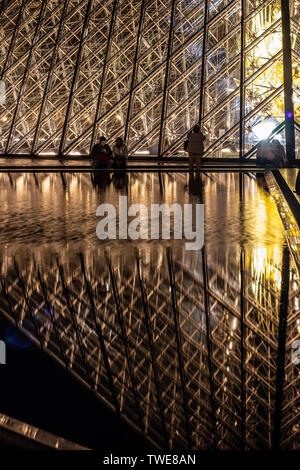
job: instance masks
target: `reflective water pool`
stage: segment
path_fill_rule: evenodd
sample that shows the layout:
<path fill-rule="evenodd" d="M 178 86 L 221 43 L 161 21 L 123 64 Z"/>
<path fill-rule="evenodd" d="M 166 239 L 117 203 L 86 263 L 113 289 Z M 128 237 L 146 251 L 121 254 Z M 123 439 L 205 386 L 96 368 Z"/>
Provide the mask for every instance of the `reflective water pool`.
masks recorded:
<path fill-rule="evenodd" d="M 25 243 L 27 248 L 43 249 L 47 245 L 62 247 L 70 246 L 74 249 L 86 249 L 90 247 L 97 247 L 100 243 L 96 236 L 96 208 L 103 203 L 114 204 L 118 213 L 119 195 L 128 196 L 128 204 L 143 203 L 150 209 L 152 203 L 169 204 L 205 203 L 205 244 L 208 248 L 229 246 L 233 247 L 246 246 L 250 248 L 267 247 L 281 247 L 283 239 L 283 229 L 274 203 L 267 192 L 258 186 L 254 176 L 245 175 L 241 176 L 237 173 L 208 173 L 199 180 L 189 183 L 187 174 L 129 174 L 126 178 L 113 176 L 107 183 L 106 177 L 98 177 L 98 185 L 94 185 L 89 174 L 2 174 L 0 176 L 1 222 L 0 242 L 2 247 L 6 246 L 9 254 L 11 248 L 13 252 L 21 245 L 23 251 Z M 114 243 L 123 248 L 124 242 Z M 241 191 L 240 184 L 244 186 Z"/>

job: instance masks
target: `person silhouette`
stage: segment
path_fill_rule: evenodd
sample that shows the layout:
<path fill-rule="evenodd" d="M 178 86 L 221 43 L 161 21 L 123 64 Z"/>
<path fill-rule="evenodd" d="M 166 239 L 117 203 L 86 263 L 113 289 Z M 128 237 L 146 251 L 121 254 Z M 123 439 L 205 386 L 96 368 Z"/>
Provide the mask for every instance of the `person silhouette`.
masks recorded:
<path fill-rule="evenodd" d="M 103 191 L 110 185 L 111 181 L 111 177 L 110 172 L 100 171 L 95 171 L 91 172 L 91 179 L 93 186 Z"/>
<path fill-rule="evenodd" d="M 107 143 L 106 138 L 105 136 L 101 136 L 98 143 L 96 143 L 93 147 L 91 152 L 92 166 L 94 168 L 100 168 L 104 169 L 105 168 L 109 169 L 112 165 L 112 151 L 110 147 Z"/>
<path fill-rule="evenodd" d="M 300 195 L 300 171 L 299 169 L 298 173 L 295 186 L 295 190 L 296 194 Z"/>

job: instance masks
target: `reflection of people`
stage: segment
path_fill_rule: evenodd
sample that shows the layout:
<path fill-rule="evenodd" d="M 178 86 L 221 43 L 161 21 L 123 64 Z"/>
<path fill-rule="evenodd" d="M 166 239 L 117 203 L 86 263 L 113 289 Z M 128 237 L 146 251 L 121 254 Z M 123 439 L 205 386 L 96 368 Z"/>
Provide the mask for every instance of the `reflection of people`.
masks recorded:
<path fill-rule="evenodd" d="M 119 172 L 114 172 L 112 180 L 114 185 L 117 190 L 119 190 L 127 188 L 128 183 L 128 179 L 127 175 L 125 171 L 117 171 Z"/>
<path fill-rule="evenodd" d="M 299 196 L 300 194 L 300 171 L 299 169 L 296 181 L 295 190 L 295 191 Z"/>
<path fill-rule="evenodd" d="M 264 174 L 258 173 L 256 175 L 256 179 L 258 186 L 264 190 L 265 191 L 269 193 L 269 190 L 268 185 L 265 178 Z"/>
<path fill-rule="evenodd" d="M 110 168 L 112 164 L 112 152 L 110 146 L 106 143 L 106 139 L 103 135 L 99 140 L 99 143 L 95 144 L 92 149 L 91 155 L 92 161 L 93 159 L 92 166 L 94 168 Z"/>
<path fill-rule="evenodd" d="M 190 176 L 189 181 L 189 191 L 190 195 L 198 196 L 200 204 L 201 203 L 203 202 L 203 186 L 201 174 L 199 173 L 196 174 L 196 177 L 194 177 L 194 173 L 193 172 Z"/>
<path fill-rule="evenodd" d="M 105 190 L 107 186 L 109 186 L 111 182 L 111 179 L 110 172 L 99 171 L 95 171 L 91 173 L 91 178 L 93 186 L 97 187 L 101 189 Z"/>
<path fill-rule="evenodd" d="M 128 153 L 127 147 L 124 142 L 122 138 L 121 139 L 120 137 L 116 139 L 116 143 L 113 147 L 113 167 L 116 168 L 126 168 Z"/>
<path fill-rule="evenodd" d="M 196 169 L 201 169 L 201 164 L 202 156 L 204 152 L 204 143 L 205 137 L 201 131 L 199 126 L 195 125 L 192 131 L 189 132 L 187 136 L 188 138 L 188 142 L 186 150 L 189 154 L 189 169 L 192 170 L 195 164 Z"/>
<path fill-rule="evenodd" d="M 272 140 L 267 139 L 259 142 L 257 148 L 257 162 L 259 166 L 270 166 L 278 168 L 282 168 L 286 166 L 288 162 L 284 148 L 282 144 L 276 139 Z"/>

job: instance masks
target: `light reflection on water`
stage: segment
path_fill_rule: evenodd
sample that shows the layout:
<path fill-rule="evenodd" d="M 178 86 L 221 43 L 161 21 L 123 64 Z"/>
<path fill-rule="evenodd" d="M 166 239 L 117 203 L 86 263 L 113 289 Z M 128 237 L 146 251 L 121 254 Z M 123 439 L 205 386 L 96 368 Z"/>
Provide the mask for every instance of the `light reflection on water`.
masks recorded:
<path fill-rule="evenodd" d="M 240 202 L 239 191 L 239 175 L 227 173 L 223 174 L 212 174 L 203 177 L 203 186 L 201 191 L 197 182 L 191 190 L 188 184 L 187 175 L 161 175 L 160 180 L 157 174 L 129 174 L 127 182 L 114 180 L 105 187 L 93 187 L 89 174 L 65 174 L 63 178 L 58 174 L 27 174 L 13 175 L 0 174 L 1 225 L 0 242 L 1 246 L 7 246 L 8 251 L 14 251 L 21 246 L 34 247 L 39 250 L 46 245 L 61 247 L 71 246 L 74 250 L 100 246 L 101 242 L 97 239 L 95 231 L 97 222 L 96 209 L 101 203 L 111 203 L 118 209 L 120 195 L 128 195 L 128 204 L 143 203 L 150 209 L 151 203 L 170 204 L 176 202 L 181 204 L 203 202 L 205 206 L 205 244 L 208 250 L 214 248 L 246 246 L 250 249 L 266 247 L 281 247 L 283 239 L 283 229 L 274 203 L 268 194 L 258 187 L 256 181 L 248 176 L 244 176 L 244 201 Z M 125 246 L 128 242 L 113 242 L 115 248 Z"/>
<path fill-rule="evenodd" d="M 134 266 L 134 249 L 138 248 L 148 262 L 144 264 L 144 276 L 149 269 L 149 278 L 153 269 L 162 269 L 165 262 L 164 253 L 167 246 L 171 246 L 174 258 L 199 276 L 199 264 L 201 257 L 200 251 L 185 251 L 185 240 L 155 240 L 151 241 L 113 240 L 102 242 L 96 237 L 96 226 L 99 220 L 96 216 L 96 208 L 103 203 L 114 204 L 118 215 L 119 195 L 128 196 L 128 204 L 144 203 L 150 211 L 151 203 L 168 204 L 205 203 L 205 248 L 208 263 L 216 273 L 210 281 L 211 285 L 233 304 L 237 302 L 235 296 L 231 299 L 230 291 L 223 288 L 224 278 L 231 277 L 231 281 L 239 283 L 239 260 L 241 248 L 245 249 L 245 264 L 251 278 L 251 293 L 264 306 L 274 309 L 274 299 L 265 293 L 266 283 L 271 285 L 274 294 L 280 292 L 281 279 L 282 247 L 284 239 L 283 227 L 274 202 L 268 193 L 258 185 L 253 175 L 240 175 L 236 173 L 210 173 L 189 182 L 188 174 L 129 174 L 125 177 L 98 175 L 96 185 L 90 174 L 0 174 L 0 197 L 2 202 L 0 244 L 2 256 L 2 273 L 11 266 L 14 258 L 23 266 L 33 265 L 34 259 L 47 266 L 55 262 L 56 257 L 70 266 L 78 262 L 78 252 L 84 252 L 91 266 L 98 263 L 103 253 L 103 247 L 109 248 L 115 266 Z M 241 198 L 241 177 L 244 187 Z"/>
<path fill-rule="evenodd" d="M 172 240 L 174 235 L 171 224 L 171 240 L 137 240 L 111 240 L 103 242 L 96 237 L 96 226 L 99 220 L 96 216 L 96 208 L 103 203 L 114 204 L 118 217 L 119 195 L 128 196 L 128 206 L 137 203 L 144 203 L 150 212 L 151 203 L 170 204 L 204 203 L 205 211 L 205 246 L 208 261 L 228 276 L 228 264 L 238 265 L 241 246 L 246 250 L 246 264 L 251 272 L 253 293 L 260 302 L 265 302 L 261 279 L 269 279 L 276 291 L 280 291 L 282 246 L 284 238 L 283 228 L 274 202 L 266 191 L 259 187 L 254 177 L 246 175 L 242 176 L 244 186 L 242 199 L 240 191 L 241 176 L 236 173 L 213 173 L 207 174 L 190 182 L 187 174 L 129 174 L 125 177 L 110 177 L 98 175 L 97 185 L 91 181 L 91 174 L 73 174 L 0 174 L 0 198 L 2 202 L 0 244 L 2 255 L 2 269 L 11 264 L 15 256 L 21 264 L 27 265 L 35 259 L 47 264 L 52 263 L 56 256 L 68 263 L 73 263 L 79 252 L 83 252 L 96 262 L 104 247 L 108 247 L 113 255 L 116 265 L 131 265 L 135 248 L 141 249 L 150 262 L 150 268 L 161 269 L 163 254 L 166 246 L 171 246 L 174 254 L 187 266 L 193 266 L 193 270 L 197 276 L 197 261 L 201 252 L 193 251 L 185 251 L 185 240 Z"/>

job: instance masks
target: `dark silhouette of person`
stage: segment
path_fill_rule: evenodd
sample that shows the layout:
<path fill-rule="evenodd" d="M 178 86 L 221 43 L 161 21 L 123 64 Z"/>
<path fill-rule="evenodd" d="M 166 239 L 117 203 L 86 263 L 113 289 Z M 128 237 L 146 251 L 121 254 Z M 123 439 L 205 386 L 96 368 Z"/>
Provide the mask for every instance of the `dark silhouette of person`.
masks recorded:
<path fill-rule="evenodd" d="M 101 190 L 105 191 L 106 187 L 110 185 L 111 181 L 111 177 L 110 172 L 104 171 L 93 171 L 91 175 L 91 179 L 93 186 L 98 188 Z"/>
<path fill-rule="evenodd" d="M 197 170 L 201 169 L 202 157 L 204 150 L 204 141 L 206 138 L 200 129 L 199 125 L 195 125 L 193 129 L 187 134 L 188 142 L 186 146 L 186 150 L 189 154 L 189 168 L 191 172 L 195 164 Z"/>
<path fill-rule="evenodd" d="M 128 179 L 127 175 L 125 171 L 117 171 L 119 172 L 114 172 L 112 179 L 115 189 L 119 190 L 127 188 L 128 183 Z"/>
<path fill-rule="evenodd" d="M 193 173 L 190 175 L 189 182 L 189 194 L 198 197 L 199 203 L 203 203 L 203 187 L 202 176 L 200 173 L 196 173 L 196 178 Z"/>
<path fill-rule="evenodd" d="M 102 169 L 107 168 L 111 168 L 112 164 L 112 151 L 109 145 L 107 144 L 105 136 L 101 136 L 98 143 L 93 146 L 91 153 L 92 163 L 92 167 L 94 168 L 98 168 Z"/>
<path fill-rule="evenodd" d="M 113 147 L 113 168 L 118 169 L 126 169 L 128 154 L 127 146 L 125 144 L 122 138 L 118 137 L 114 146 Z"/>
<path fill-rule="evenodd" d="M 284 148 L 282 144 L 276 139 L 270 140 L 271 139 L 266 139 L 259 142 L 257 148 L 257 164 L 262 167 L 269 166 L 277 168 L 282 168 L 286 167 L 288 162 Z"/>

